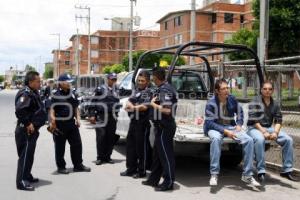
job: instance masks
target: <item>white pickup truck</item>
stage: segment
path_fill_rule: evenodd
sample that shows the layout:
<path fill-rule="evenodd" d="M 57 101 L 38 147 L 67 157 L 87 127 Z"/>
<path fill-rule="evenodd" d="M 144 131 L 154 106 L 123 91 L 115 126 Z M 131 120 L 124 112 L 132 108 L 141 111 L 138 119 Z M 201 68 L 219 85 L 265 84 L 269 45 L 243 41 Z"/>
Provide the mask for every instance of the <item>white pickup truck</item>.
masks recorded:
<path fill-rule="evenodd" d="M 177 155 L 186 156 L 184 155 L 195 156 L 209 156 L 209 145 L 210 141 L 208 137 L 204 135 L 203 129 L 204 115 L 208 90 L 202 77 L 201 74 L 195 71 L 183 70 L 177 70 L 173 74 L 172 83 L 179 94 L 179 98 L 177 107 L 176 118 L 177 129 L 174 138 L 174 149 Z M 126 138 L 130 120 L 127 113 L 124 109 L 126 103 L 131 92 L 131 80 L 134 72 L 130 72 L 120 83 L 120 89 L 121 93 L 125 94 L 121 100 L 121 104 L 124 106 L 120 109 L 117 125 L 117 134 L 124 138 Z M 231 139 L 226 137 L 224 140 L 222 158 L 226 163 L 233 165 L 239 164 L 242 159 L 242 154 L 240 146 Z M 153 145 L 154 133 L 151 129 L 150 140 Z"/>
<path fill-rule="evenodd" d="M 174 148 L 176 155 L 201 156 L 209 158 L 209 151 L 210 139 L 204 133 L 203 126 L 205 107 L 208 97 L 213 93 L 214 83 L 213 73 L 210 67 L 208 56 L 223 55 L 229 53 L 233 53 L 246 52 L 253 58 L 260 86 L 264 79 L 258 58 L 254 51 L 245 46 L 219 43 L 201 42 L 191 42 L 182 45 L 178 45 L 149 51 L 140 56 L 134 71 L 128 74 L 120 83 L 120 91 L 123 96 L 120 102 L 124 105 L 128 99 L 128 97 L 134 89 L 135 81 L 139 71 L 143 66 L 143 62 L 147 56 L 154 54 L 169 54 L 173 55 L 173 59 L 169 68 L 168 67 L 167 81 L 173 85 L 179 94 L 179 98 L 176 116 L 176 121 L 177 127 L 174 139 Z M 221 163 L 234 166 L 240 163 L 242 159 L 242 147 L 230 138 L 225 138 L 223 143 L 222 150 Z M 197 57 L 198 60 L 202 59 L 199 70 L 177 67 L 176 64 L 179 56 L 187 56 L 187 61 L 191 57 Z M 117 125 L 117 134 L 126 138 L 129 125 L 129 118 L 125 110 L 121 108 Z M 243 104 L 245 122 L 247 121 L 247 104 Z M 150 136 L 150 141 L 154 137 L 152 129 Z"/>

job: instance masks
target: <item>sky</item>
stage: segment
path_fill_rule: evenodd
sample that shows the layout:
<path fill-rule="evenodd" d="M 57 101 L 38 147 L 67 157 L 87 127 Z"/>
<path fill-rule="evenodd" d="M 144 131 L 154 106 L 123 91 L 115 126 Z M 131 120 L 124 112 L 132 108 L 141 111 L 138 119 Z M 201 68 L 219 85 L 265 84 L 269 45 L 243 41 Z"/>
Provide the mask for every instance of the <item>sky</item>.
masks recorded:
<path fill-rule="evenodd" d="M 60 33 L 61 49 L 65 49 L 71 45 L 69 41 L 70 37 L 75 33 L 78 27 L 80 34 L 87 34 L 88 27 L 86 20 L 75 20 L 75 15 L 80 16 L 87 16 L 87 11 L 76 9 L 75 5 L 89 6 L 91 9 L 91 33 L 100 29 L 105 30 L 109 30 L 112 22 L 103 18 L 122 17 L 129 17 L 130 13 L 130 0 L 111 0 L 107 1 L 101 0 L 0 0 L 0 74 L 2 74 L 11 67 L 14 69 L 24 69 L 25 65 L 28 64 L 36 68 L 39 72 L 43 72 L 45 62 L 52 62 L 53 56 L 51 53 L 53 49 L 58 49 L 58 36 L 53 34 Z M 141 25 L 134 29 L 144 29 L 159 30 L 159 26 L 155 22 L 169 12 L 179 10 L 190 9 L 191 5 L 191 0 L 138 0 L 134 9 L 134 15 L 141 16 Z M 202 0 L 196 0 L 197 9 L 202 7 Z"/>

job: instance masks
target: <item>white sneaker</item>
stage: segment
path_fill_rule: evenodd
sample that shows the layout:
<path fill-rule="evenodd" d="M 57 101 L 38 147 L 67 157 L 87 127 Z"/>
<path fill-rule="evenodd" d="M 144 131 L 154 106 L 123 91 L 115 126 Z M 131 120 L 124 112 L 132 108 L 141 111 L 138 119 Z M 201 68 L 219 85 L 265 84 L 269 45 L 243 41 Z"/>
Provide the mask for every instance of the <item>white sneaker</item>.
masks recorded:
<path fill-rule="evenodd" d="M 211 177 L 209 183 L 210 186 L 217 186 L 218 182 L 218 175 L 211 175 Z"/>
<path fill-rule="evenodd" d="M 253 176 L 247 176 L 243 175 L 241 179 L 242 181 L 251 186 L 253 186 L 257 187 L 261 186 L 261 184 L 255 180 Z"/>

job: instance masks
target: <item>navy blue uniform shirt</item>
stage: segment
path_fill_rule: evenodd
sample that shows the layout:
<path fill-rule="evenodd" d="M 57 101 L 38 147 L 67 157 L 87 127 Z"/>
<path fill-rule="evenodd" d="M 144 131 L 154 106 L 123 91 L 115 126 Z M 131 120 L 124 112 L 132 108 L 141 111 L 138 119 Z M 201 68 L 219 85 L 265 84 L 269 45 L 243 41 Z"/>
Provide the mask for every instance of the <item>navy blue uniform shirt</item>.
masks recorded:
<path fill-rule="evenodd" d="M 105 84 L 101 86 L 96 88 L 94 92 L 94 96 L 91 100 L 91 104 L 89 107 L 89 112 L 90 116 L 94 116 L 101 115 L 107 110 L 108 113 L 112 113 L 113 112 L 118 113 L 120 108 L 120 106 L 119 91 L 117 87 L 110 88 L 109 86 Z M 99 104 L 97 106 L 97 103 L 101 103 Z M 103 107 L 105 106 L 106 108 Z"/>
<path fill-rule="evenodd" d="M 55 112 L 55 117 L 63 118 L 67 118 L 64 120 L 71 120 L 74 118 L 76 111 L 77 108 L 79 104 L 79 102 L 76 95 L 74 91 L 69 91 L 71 90 L 66 91 L 66 92 L 61 89 L 57 89 L 59 90 L 55 91 L 51 99 L 51 103 Z"/>
<path fill-rule="evenodd" d="M 39 94 L 38 91 L 34 91 L 29 88 L 29 87 L 25 86 L 24 88 L 19 90 L 15 98 L 15 114 L 18 120 L 19 125 L 21 123 L 26 127 L 31 123 L 36 127 L 40 127 L 44 125 L 47 118 L 47 115 Z"/>
<path fill-rule="evenodd" d="M 174 87 L 168 83 L 166 82 L 156 88 L 156 92 L 154 92 L 153 97 L 158 96 L 158 102 L 155 102 L 159 104 L 164 107 L 162 108 L 167 108 L 171 109 L 171 114 L 169 114 L 169 115 L 158 112 L 153 109 L 151 109 L 152 114 L 151 115 L 152 120 L 156 123 L 158 122 L 162 123 L 166 123 L 170 121 L 171 120 L 175 120 L 175 118 L 177 106 L 178 99 L 177 98 L 177 93 Z"/>
<path fill-rule="evenodd" d="M 151 97 L 151 90 L 148 88 L 144 88 L 146 89 L 139 89 L 135 90 L 128 100 L 130 102 L 134 105 L 143 105 L 148 106 L 150 105 Z M 145 120 L 149 119 L 149 109 L 145 110 L 147 111 L 140 111 L 137 113 L 136 111 L 132 112 L 128 112 L 128 114 L 131 119 L 140 120 Z"/>

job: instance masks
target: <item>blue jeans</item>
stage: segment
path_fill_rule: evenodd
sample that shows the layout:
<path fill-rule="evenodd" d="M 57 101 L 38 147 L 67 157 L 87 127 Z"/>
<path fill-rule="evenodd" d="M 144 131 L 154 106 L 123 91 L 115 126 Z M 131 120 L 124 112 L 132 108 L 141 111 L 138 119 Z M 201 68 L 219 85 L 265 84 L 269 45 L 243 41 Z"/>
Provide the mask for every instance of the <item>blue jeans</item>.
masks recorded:
<path fill-rule="evenodd" d="M 247 134 L 252 137 L 254 141 L 254 148 L 256 164 L 258 173 L 264 173 L 266 172 L 265 167 L 265 139 L 262 133 L 257 129 L 253 127 L 249 127 Z M 290 172 L 292 171 L 293 165 L 293 142 L 292 138 L 282 131 L 280 131 L 277 139 L 276 142 L 278 144 L 282 147 L 282 151 L 283 165 L 282 171 L 283 173 Z M 274 128 L 270 127 L 266 129 L 269 132 L 274 132 Z"/>
<path fill-rule="evenodd" d="M 215 175 L 219 174 L 220 168 L 221 146 L 223 142 L 224 134 L 219 132 L 215 130 L 208 130 L 208 135 L 211 141 L 210 144 L 210 173 L 211 175 Z M 244 131 L 239 131 L 241 132 L 236 132 L 237 136 L 237 142 L 242 145 L 243 151 L 243 158 L 244 162 L 243 169 L 243 175 L 248 176 L 252 175 L 253 174 L 252 170 L 253 162 L 254 151 L 253 153 L 254 144 L 253 139 L 247 135 Z M 231 126 L 225 127 L 225 128 L 229 130 L 234 130 L 235 128 Z"/>

